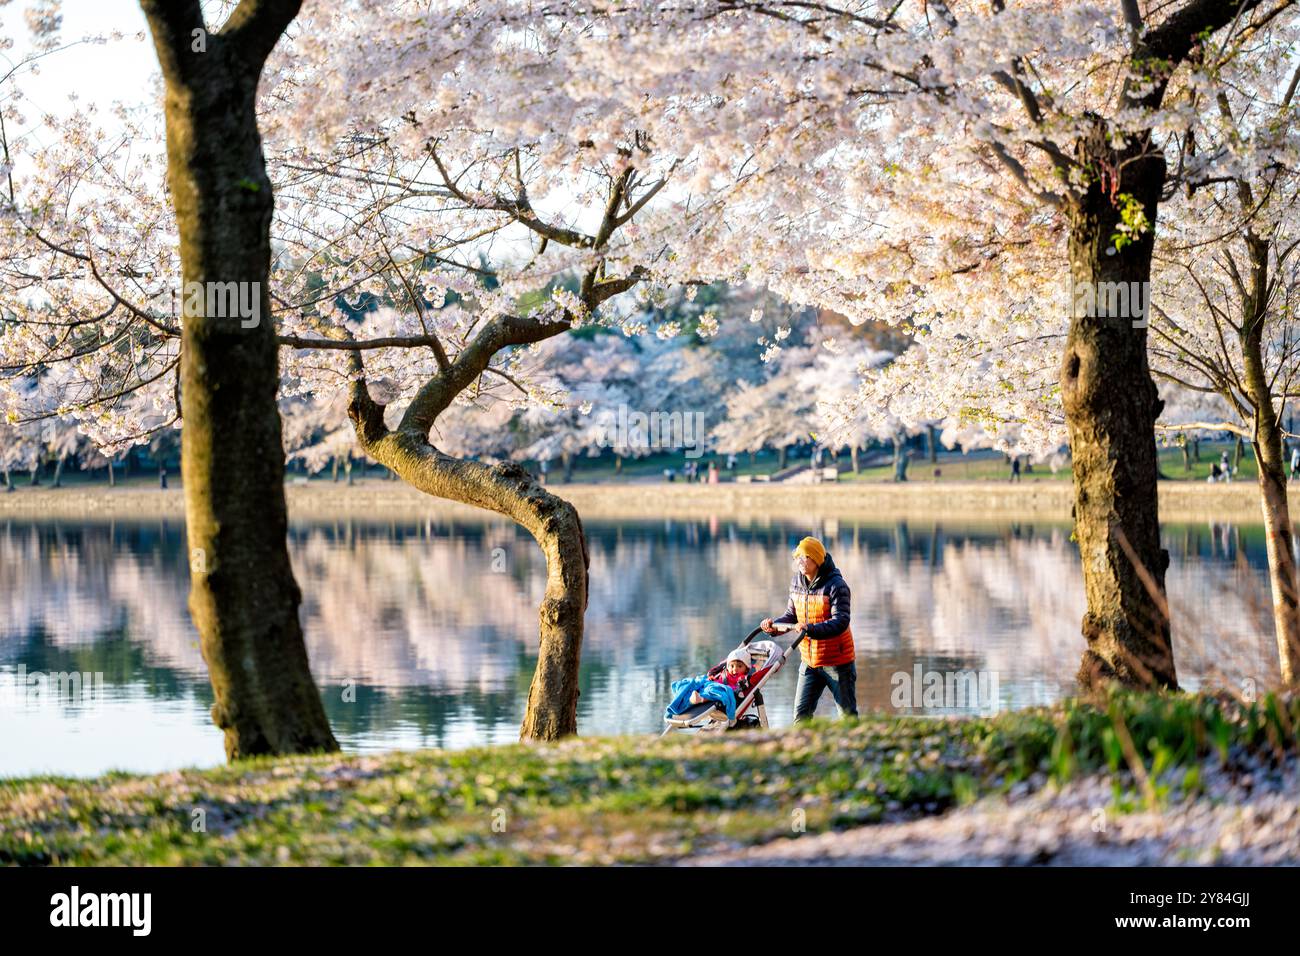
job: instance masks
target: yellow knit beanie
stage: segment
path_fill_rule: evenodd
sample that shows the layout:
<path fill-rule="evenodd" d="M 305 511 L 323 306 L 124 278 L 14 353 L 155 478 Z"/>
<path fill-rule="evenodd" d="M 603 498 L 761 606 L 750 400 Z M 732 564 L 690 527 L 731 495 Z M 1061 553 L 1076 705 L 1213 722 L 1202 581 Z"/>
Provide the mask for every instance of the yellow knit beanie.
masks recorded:
<path fill-rule="evenodd" d="M 793 555 L 805 555 L 819 566 L 823 563 L 826 553 L 825 547 L 818 539 L 811 537 L 804 537 L 794 549 Z"/>

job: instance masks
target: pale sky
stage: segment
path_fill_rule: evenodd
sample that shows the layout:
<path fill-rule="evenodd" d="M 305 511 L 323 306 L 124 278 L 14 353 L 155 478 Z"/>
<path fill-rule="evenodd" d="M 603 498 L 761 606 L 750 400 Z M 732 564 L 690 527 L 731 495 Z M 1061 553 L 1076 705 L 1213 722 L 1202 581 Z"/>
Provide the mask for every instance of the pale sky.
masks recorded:
<path fill-rule="evenodd" d="M 91 102 L 106 110 L 115 100 L 134 105 L 151 101 L 160 75 L 143 16 L 136 0 L 63 0 L 63 27 L 59 34 L 62 45 L 88 35 L 108 35 L 116 30 L 125 35 L 122 40 L 101 45 L 76 45 L 39 60 L 39 74 L 24 76 L 20 82 L 26 104 L 21 109 L 30 124 L 37 122 L 40 113 L 64 114 L 69 108 L 71 95 L 75 95 L 83 106 Z M 3 35 L 14 39 L 13 49 L 0 52 L 3 73 L 30 52 L 33 44 L 22 14 L 31 4 L 30 0 L 17 0 L 0 10 Z M 146 33 L 143 41 L 136 39 L 137 33 Z"/>

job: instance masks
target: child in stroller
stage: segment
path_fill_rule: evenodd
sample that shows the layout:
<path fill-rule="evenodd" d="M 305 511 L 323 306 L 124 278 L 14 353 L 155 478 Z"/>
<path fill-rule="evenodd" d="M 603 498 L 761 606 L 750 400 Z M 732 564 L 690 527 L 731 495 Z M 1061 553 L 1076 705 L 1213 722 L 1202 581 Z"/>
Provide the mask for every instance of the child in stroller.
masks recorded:
<path fill-rule="evenodd" d="M 738 647 L 730 653 L 724 661 L 707 672 L 706 677 L 711 681 L 723 684 L 732 690 L 737 702 L 742 701 L 749 691 L 751 666 L 751 659 L 749 651 L 746 647 Z M 704 704 L 705 698 L 696 690 L 692 690 L 690 698 L 692 704 Z"/>
<path fill-rule="evenodd" d="M 665 734 L 673 730 L 714 730 L 768 726 L 761 687 L 781 667 L 790 650 L 784 652 L 772 641 L 752 641 L 762 630 L 756 627 L 736 649 L 729 653 L 725 659 L 704 674 L 675 681 L 672 685 L 673 699 L 665 711 Z"/>

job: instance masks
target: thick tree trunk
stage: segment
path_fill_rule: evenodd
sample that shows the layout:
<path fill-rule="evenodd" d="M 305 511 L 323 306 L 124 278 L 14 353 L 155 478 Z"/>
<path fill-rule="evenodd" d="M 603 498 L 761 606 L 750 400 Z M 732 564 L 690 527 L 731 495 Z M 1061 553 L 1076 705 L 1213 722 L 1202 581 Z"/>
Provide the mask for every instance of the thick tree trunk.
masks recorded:
<path fill-rule="evenodd" d="M 347 485 L 351 486 L 354 485 L 353 468 L 353 460 L 350 451 L 345 460 L 344 468 Z"/>
<path fill-rule="evenodd" d="M 116 482 L 114 466 L 114 462 L 110 459 L 107 464 L 108 482 L 110 487 L 115 487 Z"/>
<path fill-rule="evenodd" d="M 787 460 L 788 446 L 784 445 L 779 447 L 778 470 L 785 470 Z"/>
<path fill-rule="evenodd" d="M 5 482 L 6 493 L 11 493 L 16 490 L 11 477 L 10 468 L 6 467 L 3 470 L 4 484 Z"/>
<path fill-rule="evenodd" d="M 60 454 L 57 460 L 53 480 L 52 487 L 57 488 L 61 488 L 61 478 L 66 456 L 64 454 Z"/>
<path fill-rule="evenodd" d="M 298 615 L 301 596 L 289 563 L 281 423 L 276 403 L 279 380 L 278 353 L 268 288 L 272 195 L 254 109 L 261 64 L 298 10 L 299 0 L 268 0 L 240 6 L 219 34 L 206 32 L 198 4 L 142 0 L 164 75 L 169 182 L 178 226 L 185 289 L 181 371 L 183 420 L 182 465 L 191 565 L 190 605 L 215 695 L 212 718 L 224 732 L 227 758 L 338 749 L 309 667 Z M 234 289 L 239 300 L 256 304 L 258 315 L 208 315 L 204 300 L 216 289 Z M 193 48 L 197 33 L 205 35 L 204 50 Z"/>
<path fill-rule="evenodd" d="M 851 463 L 852 469 L 855 475 L 860 473 L 860 467 L 859 446 L 855 444 L 851 446 Z"/>
<path fill-rule="evenodd" d="M 564 477 L 563 479 L 565 483 L 571 483 L 574 466 L 574 457 L 571 452 L 565 451 L 561 453 Z"/>
<path fill-rule="evenodd" d="M 1182 453 L 1184 468 L 1185 472 L 1190 472 L 1192 468 L 1190 443 L 1184 442 L 1182 446 Z"/>
<path fill-rule="evenodd" d="M 1242 436 L 1238 435 L 1235 438 L 1232 466 L 1234 476 L 1238 474 L 1243 453 L 1244 442 Z"/>
<path fill-rule="evenodd" d="M 1198 464 L 1201 460 L 1199 446 L 1199 438 L 1197 438 L 1192 440 L 1192 454 L 1193 460 Z"/>
<path fill-rule="evenodd" d="M 1085 688 L 1114 680 L 1126 685 L 1177 687 L 1165 592 L 1168 553 L 1160 546 L 1157 498 L 1157 456 L 1153 427 L 1162 405 L 1148 367 L 1146 317 L 1132 308 L 1134 292 L 1145 296 L 1151 273 L 1152 237 L 1165 170 L 1163 157 L 1147 150 L 1146 143 L 1129 143 L 1118 156 L 1108 143 L 1106 125 L 1097 119 L 1090 133 L 1078 143 L 1080 163 L 1097 172 L 1081 200 L 1070 207 L 1069 263 L 1075 294 L 1060 378 L 1073 464 L 1075 528 L 1083 569 L 1087 606 L 1082 628 L 1087 644 L 1078 676 Z M 1117 197 L 1127 194 L 1139 204 L 1151 226 L 1142 236 L 1116 249 L 1113 239 L 1121 222 Z M 1122 299 L 1101 294 L 1079 296 L 1122 288 L 1128 295 Z"/>
<path fill-rule="evenodd" d="M 938 445 L 936 431 L 934 425 L 927 425 L 927 430 L 926 434 L 928 459 L 932 464 L 937 463 L 937 449 Z"/>
<path fill-rule="evenodd" d="M 40 464 L 39 462 L 30 468 L 30 477 L 29 484 L 32 486 L 40 486 Z"/>
<path fill-rule="evenodd" d="M 339 479 L 339 461 L 338 456 L 332 456 L 332 482 L 337 483 Z"/>
<path fill-rule="evenodd" d="M 417 431 L 385 431 L 381 412 L 356 385 L 350 410 L 365 452 L 393 469 L 402 480 L 427 494 L 505 514 L 529 531 L 541 548 L 548 564 L 545 596 L 539 610 L 539 654 L 520 734 L 521 739 L 551 740 L 576 733 L 580 659 L 588 594 L 588 551 L 583 527 L 577 511 L 568 501 L 550 493 L 520 465 L 507 462 L 491 465 L 449 457 L 436 450 Z"/>

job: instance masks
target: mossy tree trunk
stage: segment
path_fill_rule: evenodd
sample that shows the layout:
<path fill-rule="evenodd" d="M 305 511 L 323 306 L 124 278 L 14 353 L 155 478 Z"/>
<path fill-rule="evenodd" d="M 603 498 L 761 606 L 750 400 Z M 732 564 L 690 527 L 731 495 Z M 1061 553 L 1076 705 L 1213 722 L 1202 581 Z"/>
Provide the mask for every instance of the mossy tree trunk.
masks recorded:
<path fill-rule="evenodd" d="M 182 414 L 182 464 L 191 565 L 190 605 L 216 699 L 211 716 L 224 733 L 227 758 L 337 749 L 309 665 L 298 616 L 300 593 L 288 559 L 281 424 L 276 402 L 279 381 L 278 352 L 268 287 L 273 200 L 254 109 L 258 83 L 266 58 L 299 9 L 301 0 L 241 0 L 219 33 L 208 32 L 198 0 L 141 0 L 164 76 L 169 183 L 179 232 L 183 279 L 188 290 L 216 283 L 249 283 L 261 310 L 256 320 L 204 315 L 196 297 L 184 296 L 181 374 Z"/>
<path fill-rule="evenodd" d="M 1087 603 L 1082 631 L 1087 643 L 1078 677 L 1085 688 L 1113 680 L 1131 686 L 1177 687 L 1164 585 L 1169 556 L 1159 543 L 1155 422 L 1162 406 L 1148 366 L 1146 317 L 1133 312 L 1131 299 L 1098 295 L 1092 298 L 1075 297 L 1061 372 L 1062 398 L 1067 421 L 1075 487 L 1075 532 L 1082 562 Z M 1165 161 L 1144 136 L 1129 140 L 1117 151 L 1111 143 L 1107 122 L 1094 116 L 1091 129 L 1077 143 L 1079 165 L 1094 172 L 1085 192 L 1070 208 L 1069 265 L 1074 289 L 1149 289 L 1156 207 L 1165 178 Z M 1151 226 L 1133 240 L 1118 245 L 1125 196 L 1138 206 Z"/>

